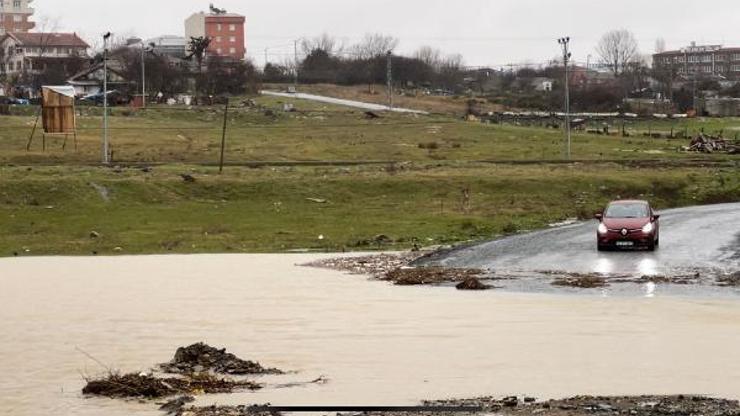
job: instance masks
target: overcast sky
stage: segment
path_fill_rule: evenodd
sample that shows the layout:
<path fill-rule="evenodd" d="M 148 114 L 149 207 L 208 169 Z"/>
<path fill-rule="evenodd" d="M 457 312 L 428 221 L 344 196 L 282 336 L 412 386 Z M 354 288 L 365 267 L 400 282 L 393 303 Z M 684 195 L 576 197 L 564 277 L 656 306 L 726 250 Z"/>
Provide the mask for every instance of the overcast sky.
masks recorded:
<path fill-rule="evenodd" d="M 691 42 L 740 46 L 740 0 L 706 0 L 702 2 L 679 0 L 560 0 L 310 0 L 215 0 L 215 6 L 247 16 L 247 53 L 259 64 L 264 63 L 264 49 L 269 48 L 270 60 L 279 61 L 292 52 L 292 39 L 315 36 L 326 32 L 349 44 L 370 32 L 392 35 L 400 39 L 399 52 L 410 53 L 423 44 L 433 46 L 445 52 L 462 54 L 466 64 L 476 66 L 529 62 L 536 63 L 547 61 L 560 53 L 556 38 L 566 35 L 571 36 L 573 53 L 576 61 L 596 60 L 594 48 L 600 36 L 609 29 L 625 28 L 633 32 L 640 43 L 641 51 L 646 54 L 653 54 L 656 38 L 663 37 L 669 49 L 679 48 Z M 102 33 L 109 30 L 120 36 L 134 35 L 147 38 L 165 34 L 184 35 L 184 19 L 194 12 L 208 9 L 209 0 L 33 0 L 37 22 L 46 19 L 57 23 L 58 31 L 77 31 L 93 45 Z"/>

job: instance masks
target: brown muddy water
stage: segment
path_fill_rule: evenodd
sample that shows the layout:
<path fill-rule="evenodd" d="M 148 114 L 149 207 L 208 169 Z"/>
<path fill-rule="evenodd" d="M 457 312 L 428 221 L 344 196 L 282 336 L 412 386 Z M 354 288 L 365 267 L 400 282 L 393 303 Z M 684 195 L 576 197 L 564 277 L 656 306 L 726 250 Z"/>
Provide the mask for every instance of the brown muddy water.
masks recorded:
<path fill-rule="evenodd" d="M 261 391 L 199 398 L 199 404 L 217 402 L 221 404 L 271 403 L 278 405 L 413 405 L 420 400 L 483 395 L 529 394 L 541 398 L 557 398 L 579 394 L 652 394 L 697 393 L 740 399 L 740 302 L 726 299 L 662 297 L 626 298 L 501 293 L 494 291 L 469 293 L 430 287 L 398 287 L 332 271 L 295 266 L 323 256 L 302 255 L 220 255 L 89 258 L 0 259 L 0 413 L 18 415 L 161 415 L 153 404 L 81 397 L 82 375 L 99 375 L 106 371 L 78 350 L 84 350 L 108 366 L 127 372 L 145 370 L 171 358 L 176 347 L 202 340 L 268 366 L 298 371 L 289 375 L 258 379 L 269 385 Z M 279 389 L 277 384 L 314 379 L 325 374 L 329 383 Z"/>

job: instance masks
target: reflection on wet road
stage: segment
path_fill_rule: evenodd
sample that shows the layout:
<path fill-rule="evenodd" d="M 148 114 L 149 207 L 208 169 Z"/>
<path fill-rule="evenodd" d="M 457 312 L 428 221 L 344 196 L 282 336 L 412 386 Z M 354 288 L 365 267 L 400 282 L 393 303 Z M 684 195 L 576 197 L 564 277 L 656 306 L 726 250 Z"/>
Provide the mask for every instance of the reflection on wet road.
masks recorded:
<path fill-rule="evenodd" d="M 453 267 L 474 267 L 488 269 L 498 273 L 528 275 L 538 272 L 593 273 L 615 276 L 639 277 L 644 276 L 674 276 L 696 273 L 718 273 L 734 271 L 740 269 L 740 204 L 736 203 L 668 210 L 661 212 L 661 245 L 657 251 L 597 252 L 596 247 L 596 220 L 506 238 L 461 249 L 427 260 L 425 264 L 435 264 Z"/>

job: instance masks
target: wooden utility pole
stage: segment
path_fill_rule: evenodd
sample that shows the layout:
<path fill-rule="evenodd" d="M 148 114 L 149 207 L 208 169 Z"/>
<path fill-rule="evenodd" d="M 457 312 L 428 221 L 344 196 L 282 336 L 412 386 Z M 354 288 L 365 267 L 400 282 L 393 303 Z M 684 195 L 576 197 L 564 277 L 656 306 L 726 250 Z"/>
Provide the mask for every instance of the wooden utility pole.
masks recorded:
<path fill-rule="evenodd" d="M 219 166 L 219 173 L 222 174 L 224 165 L 225 147 L 226 137 L 228 117 L 229 103 L 228 97 L 227 99 L 224 111 L 224 115 L 222 135 Z"/>

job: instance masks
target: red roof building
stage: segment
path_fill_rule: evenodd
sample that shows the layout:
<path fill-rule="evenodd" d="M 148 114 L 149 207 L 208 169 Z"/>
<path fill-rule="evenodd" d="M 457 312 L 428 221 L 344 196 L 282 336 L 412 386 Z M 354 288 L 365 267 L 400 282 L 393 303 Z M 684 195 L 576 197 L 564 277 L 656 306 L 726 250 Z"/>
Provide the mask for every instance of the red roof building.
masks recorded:
<path fill-rule="evenodd" d="M 66 60 L 79 59 L 87 57 L 88 44 L 75 33 L 8 33 L 0 37 L 0 48 L 3 52 L 0 56 L 0 72 L 9 75 L 32 71 L 44 71 L 47 65 L 64 65 Z"/>

